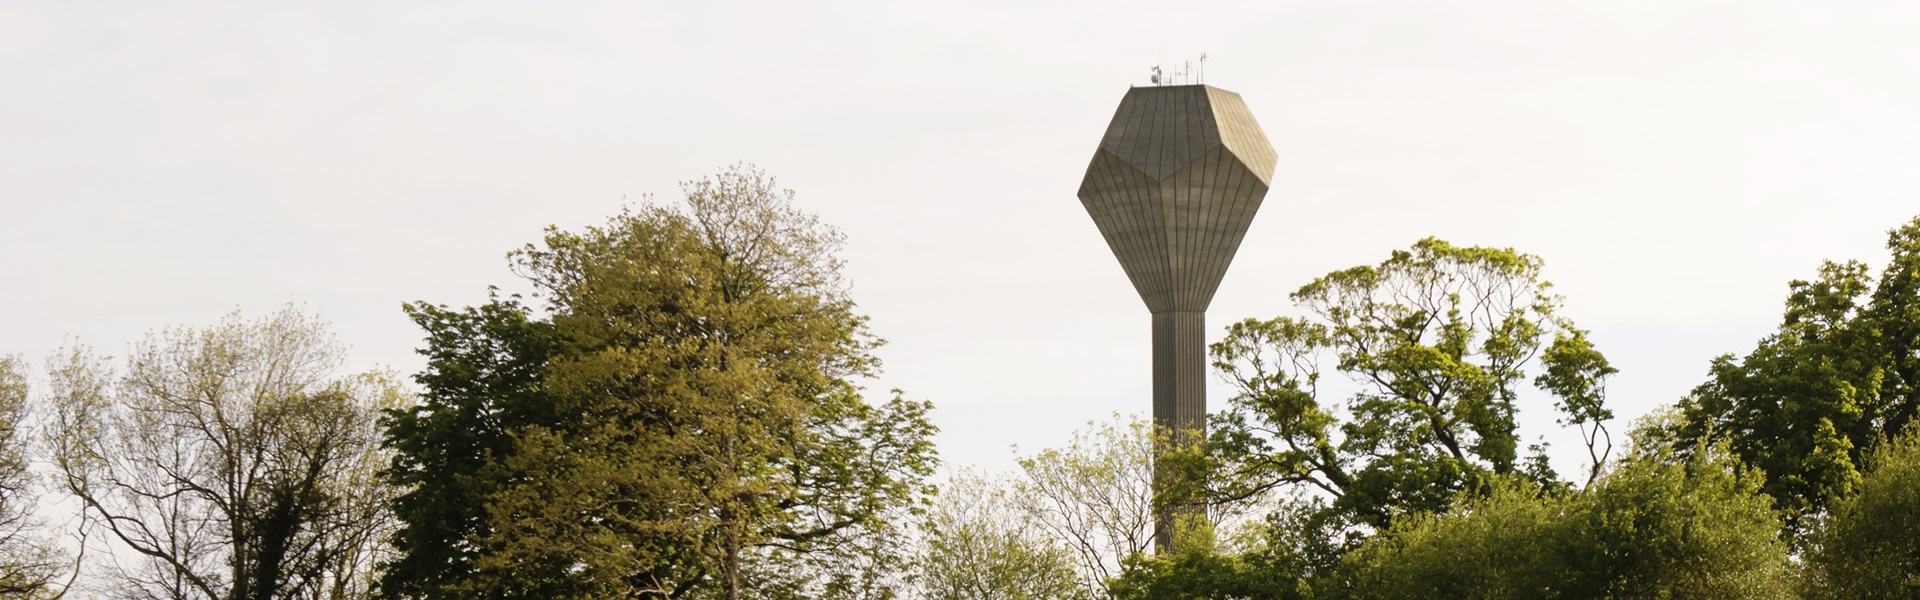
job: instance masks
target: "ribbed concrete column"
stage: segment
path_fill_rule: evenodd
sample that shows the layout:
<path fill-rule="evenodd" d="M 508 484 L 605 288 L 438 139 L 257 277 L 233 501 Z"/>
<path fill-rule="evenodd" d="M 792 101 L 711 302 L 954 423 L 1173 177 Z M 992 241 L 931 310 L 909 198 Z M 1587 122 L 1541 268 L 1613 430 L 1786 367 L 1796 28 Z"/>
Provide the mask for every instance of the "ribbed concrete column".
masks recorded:
<path fill-rule="evenodd" d="M 1156 426 L 1175 434 L 1178 441 L 1189 442 L 1204 436 L 1206 408 L 1205 389 L 1206 366 L 1205 351 L 1205 314 L 1197 311 L 1166 311 L 1153 313 L 1153 413 Z"/>
<path fill-rule="evenodd" d="M 1169 435 L 1156 443 L 1156 463 L 1167 450 L 1166 442 L 1184 446 L 1204 439 L 1206 414 L 1205 381 L 1207 370 L 1205 355 L 1205 326 L 1204 311 L 1166 311 L 1153 313 L 1153 387 L 1154 423 L 1157 431 Z M 1162 551 L 1172 548 L 1174 524 L 1203 515 L 1196 506 L 1185 509 L 1156 514 L 1155 546 Z M 1172 476 L 1156 465 L 1154 476 L 1158 479 Z M 1155 487 L 1164 486 L 1169 481 L 1162 479 Z"/>

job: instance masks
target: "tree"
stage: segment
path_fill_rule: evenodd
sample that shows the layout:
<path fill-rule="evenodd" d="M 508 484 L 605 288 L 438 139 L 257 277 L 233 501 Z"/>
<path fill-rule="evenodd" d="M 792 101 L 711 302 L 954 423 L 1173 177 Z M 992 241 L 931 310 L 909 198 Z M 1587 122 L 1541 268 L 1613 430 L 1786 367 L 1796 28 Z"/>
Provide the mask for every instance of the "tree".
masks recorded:
<path fill-rule="evenodd" d="M 1066 545 L 1068 541 L 1051 535 L 1010 497 L 1009 487 L 971 473 L 956 473 L 942 491 L 926 520 L 926 537 L 918 570 L 919 596 L 931 600 L 971 600 L 985 598 L 1016 600 L 1088 600 L 1097 596 L 1094 590 L 1083 587 L 1074 554 Z"/>
<path fill-rule="evenodd" d="M 1781 504 L 1795 530 L 1805 516 L 1821 514 L 1831 499 L 1847 497 L 1860 482 L 1859 461 L 1882 439 L 1907 431 L 1920 411 L 1920 218 L 1890 232 L 1887 245 L 1893 256 L 1877 281 L 1861 262 L 1823 263 L 1816 281 L 1792 280 L 1781 327 L 1741 360 L 1726 354 L 1713 361 L 1710 378 L 1680 402 L 1683 421 L 1674 431 L 1679 448 L 1696 439 L 1725 440 L 1740 459 L 1764 471 L 1769 478 L 1763 490 Z"/>
<path fill-rule="evenodd" d="M 384 419 L 386 444 L 393 450 L 392 464 L 385 474 L 391 484 L 405 491 L 393 503 L 399 525 L 394 537 L 395 559 L 382 568 L 381 587 L 384 595 L 400 598 L 442 598 L 455 596 L 454 590 L 475 576 L 474 565 L 480 550 L 474 542 L 490 535 L 486 525 L 486 499 L 505 483 L 491 471 L 497 460 L 511 454 L 513 434 L 535 424 L 559 424 L 563 419 L 541 393 L 542 372 L 548 360 L 558 352 L 562 340 L 551 323 L 533 318 L 517 298 L 495 298 L 480 307 L 457 310 L 425 304 L 406 304 L 408 314 L 426 333 L 427 368 L 414 378 L 422 391 L 418 404 L 388 412 Z"/>
<path fill-rule="evenodd" d="M 1469 498 L 1446 513 L 1418 513 L 1409 515 L 1344 557 L 1345 578 L 1354 598 L 1382 599 L 1453 598 L 1464 600 L 1515 600 L 1553 598 L 1562 589 L 1556 528 L 1561 526 L 1567 512 L 1567 499 L 1541 495 L 1537 487 L 1506 481 L 1482 497 Z"/>
<path fill-rule="evenodd" d="M 1088 423 L 1091 429 L 1075 432 L 1066 447 L 1046 449 L 1017 459 L 1022 475 L 1013 484 L 1013 499 L 1031 518 L 1034 525 L 1065 544 L 1073 554 L 1083 587 L 1091 594 L 1100 595 L 1109 581 L 1122 573 L 1128 559 L 1154 549 L 1155 513 L 1185 513 L 1175 524 L 1175 535 L 1209 538 L 1195 542 L 1213 548 L 1212 532 L 1219 527 L 1236 525 L 1245 519 L 1259 497 L 1207 503 L 1198 500 L 1215 481 L 1203 462 L 1192 457 L 1195 444 L 1177 445 L 1174 434 L 1141 418 L 1116 415 L 1112 421 Z M 1156 478 L 1179 481 L 1179 485 L 1156 485 Z"/>
<path fill-rule="evenodd" d="M 1814 531 L 1812 549 L 1807 555 L 1808 598 L 1877 600 L 1912 598 L 1920 594 L 1920 437 L 1909 431 L 1890 443 L 1881 444 L 1868 456 L 1866 472 L 1853 495 L 1835 500 L 1831 513 Z"/>
<path fill-rule="evenodd" d="M 1708 449 L 1681 461 L 1664 452 L 1643 453 L 1620 462 L 1583 490 L 1573 491 L 1544 490 L 1531 483 L 1511 480 L 1496 484 L 1490 494 L 1467 498 L 1446 513 L 1409 515 L 1344 558 L 1350 597 L 1386 600 L 1426 598 L 1503 599 L 1564 598 L 1782 599 L 1794 596 L 1786 546 L 1779 538 L 1781 523 L 1758 490 L 1760 477 L 1720 450 Z"/>
<path fill-rule="evenodd" d="M 36 523 L 31 510 L 38 499 L 34 489 L 27 446 L 29 440 L 27 422 L 29 396 L 25 363 L 17 357 L 0 355 L 0 598 L 31 597 L 49 591 L 53 580 L 60 573 L 59 553 L 36 535 Z"/>
<path fill-rule="evenodd" d="M 1559 555 L 1566 569 L 1564 598 L 1777 599 L 1793 597 L 1788 547 L 1781 539 L 1782 522 L 1771 506 L 1772 500 L 1760 492 L 1763 475 L 1743 466 L 1722 447 L 1702 446 L 1682 458 L 1655 449 L 1620 462 L 1593 485 L 1575 495 L 1567 524 L 1555 537 L 1563 546 Z"/>
<path fill-rule="evenodd" d="M 1107 593 L 1115 600 L 1304 600 L 1314 598 L 1315 594 L 1307 575 L 1309 570 L 1298 553 L 1269 539 L 1253 539 L 1242 542 L 1243 550 L 1238 553 L 1219 547 L 1210 527 L 1190 527 L 1175 533 L 1177 540 L 1172 553 L 1155 555 L 1137 554 L 1128 557 L 1120 574 L 1108 582 Z"/>
<path fill-rule="evenodd" d="M 1114 421 L 1089 424 L 1091 430 L 1075 432 L 1067 447 L 1045 449 L 1033 455 L 1017 458 L 1023 477 L 1015 483 L 1014 499 L 1032 519 L 1032 524 L 1066 545 L 1074 559 L 1079 582 L 1090 596 L 1099 593 L 1109 579 L 1119 574 L 1125 558 L 1151 550 L 1154 542 L 1154 432 L 1151 424 L 1137 417 L 1122 420 L 1117 414 Z"/>
<path fill-rule="evenodd" d="M 852 597 L 888 597 L 902 562 L 902 526 L 935 462 L 927 404 L 898 397 L 879 406 L 865 402 L 853 379 L 877 374 L 876 340 L 848 297 L 835 253 L 842 240 L 838 232 L 792 207 L 792 194 L 755 169 L 736 167 L 688 184 L 685 209 L 648 205 L 577 233 L 550 229 L 543 244 L 513 253 L 514 269 L 540 290 L 550 316 L 542 321 L 510 299 L 463 311 L 414 305 L 415 320 L 429 331 L 425 404 L 391 416 L 388 442 L 399 454 L 389 475 L 396 481 L 422 484 L 403 500 L 402 558 L 389 568 L 384 588 L 403 597 L 559 598 Z M 462 429 L 480 432 L 471 439 L 455 439 Z"/>
<path fill-rule="evenodd" d="M 390 491 L 374 476 L 386 459 L 378 447 L 376 414 L 404 402 L 400 391 L 379 372 L 336 377 L 345 352 L 321 323 L 290 308 L 252 322 L 235 313 L 206 329 L 171 328 L 152 334 L 133 348 L 122 375 L 83 347 L 64 352 L 51 367 L 49 439 L 58 482 L 82 505 L 86 518 L 113 542 L 115 597 L 244 600 L 365 597 L 368 569 L 383 547 Z"/>
<path fill-rule="evenodd" d="M 1399 514 L 1444 511 L 1458 494 L 1487 489 L 1492 480 L 1520 475 L 1546 486 L 1557 481 L 1539 448 L 1523 459 L 1514 418 L 1528 367 L 1538 358 L 1544 368 L 1533 383 L 1554 396 L 1564 422 L 1583 427 L 1597 470 L 1606 457 L 1604 381 L 1614 371 L 1581 330 L 1559 314 L 1561 300 L 1540 277 L 1541 259 L 1509 249 L 1458 247 L 1430 237 L 1378 264 L 1333 272 L 1302 287 L 1290 297 L 1311 316 L 1241 321 L 1230 326 L 1227 337 L 1210 348 L 1214 364 L 1237 390 L 1226 411 L 1214 417 L 1207 453 L 1230 484 L 1214 496 L 1233 500 L 1280 487 L 1309 487 L 1333 499 L 1329 507 L 1349 523 L 1387 528 Z M 1321 361 L 1330 356 L 1339 371 L 1361 387 L 1344 403 L 1320 397 Z"/>

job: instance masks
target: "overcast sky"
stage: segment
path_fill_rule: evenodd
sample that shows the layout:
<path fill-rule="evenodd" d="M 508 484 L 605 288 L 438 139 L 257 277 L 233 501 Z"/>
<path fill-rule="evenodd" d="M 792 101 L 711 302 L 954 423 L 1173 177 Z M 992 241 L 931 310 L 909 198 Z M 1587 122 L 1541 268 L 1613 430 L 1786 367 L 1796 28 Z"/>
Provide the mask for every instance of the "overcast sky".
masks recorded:
<path fill-rule="evenodd" d="M 1271 190 L 1209 312 L 1214 336 L 1231 320 L 1293 313 L 1285 295 L 1321 273 L 1377 260 L 1429 234 L 1460 244 L 1507 246 L 1542 256 L 1573 317 L 1622 370 L 1610 392 L 1623 421 L 1676 399 L 1702 380 L 1712 355 L 1745 351 L 1777 321 L 1788 279 L 1810 277 L 1822 258 L 1884 260 L 1884 232 L 1920 212 L 1920 5 L 1901 2 L 1456 1 L 1028 2 L 985 4 L 764 2 L 288 3 L 3 2 L 0 13 L 0 351 L 37 359 L 74 337 L 113 355 L 156 326 L 208 324 L 235 308 L 258 316 L 291 301 L 322 314 L 353 349 L 354 367 L 417 371 L 419 334 L 399 309 L 403 301 L 476 304 L 490 285 L 522 290 L 502 257 L 551 226 L 594 225 L 645 194 L 672 200 L 678 184 L 741 160 L 758 164 L 799 193 L 800 203 L 845 230 L 855 295 L 888 345 L 876 396 L 893 386 L 936 403 L 941 450 L 951 463 L 1006 468 L 1013 443 L 1031 449 L 1057 444 L 1088 420 L 1149 408 L 1149 317 L 1074 193 L 1119 98 L 1157 62 L 1170 68 L 1207 53 L 1207 83 L 1241 93 L 1280 155 Z M 1530 406 L 1528 436 L 1549 436 L 1564 473 L 1580 468 L 1573 435 L 1553 428 L 1547 406 Z"/>

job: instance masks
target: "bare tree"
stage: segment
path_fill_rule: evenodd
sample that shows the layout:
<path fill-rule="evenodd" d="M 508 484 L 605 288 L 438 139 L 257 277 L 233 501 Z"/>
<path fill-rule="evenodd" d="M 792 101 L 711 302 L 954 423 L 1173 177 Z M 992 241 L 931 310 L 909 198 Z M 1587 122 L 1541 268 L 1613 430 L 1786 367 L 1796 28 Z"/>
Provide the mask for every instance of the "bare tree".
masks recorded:
<path fill-rule="evenodd" d="M 378 410 L 401 403 L 401 393 L 388 377 L 377 373 L 338 377 L 344 350 L 320 321 L 289 307 L 266 318 L 247 322 L 236 313 L 205 329 L 173 328 L 154 333 L 133 347 L 123 375 L 85 348 L 63 350 L 50 367 L 48 440 L 59 483 L 83 506 L 86 519 L 109 539 L 111 594 L 118 597 L 223 600 L 366 597 L 369 567 L 377 559 L 391 520 L 385 507 L 392 493 L 374 476 L 385 461 L 377 429 Z"/>

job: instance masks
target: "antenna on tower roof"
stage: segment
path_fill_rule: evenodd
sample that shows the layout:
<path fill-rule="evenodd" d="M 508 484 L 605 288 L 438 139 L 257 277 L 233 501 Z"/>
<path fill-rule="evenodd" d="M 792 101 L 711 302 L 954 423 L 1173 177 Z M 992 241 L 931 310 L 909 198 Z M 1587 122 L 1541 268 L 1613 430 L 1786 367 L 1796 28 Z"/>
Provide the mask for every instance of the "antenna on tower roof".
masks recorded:
<path fill-rule="evenodd" d="M 1205 84 L 1205 66 L 1207 58 L 1207 55 L 1204 51 L 1199 57 L 1199 81 L 1196 83 Z"/>

